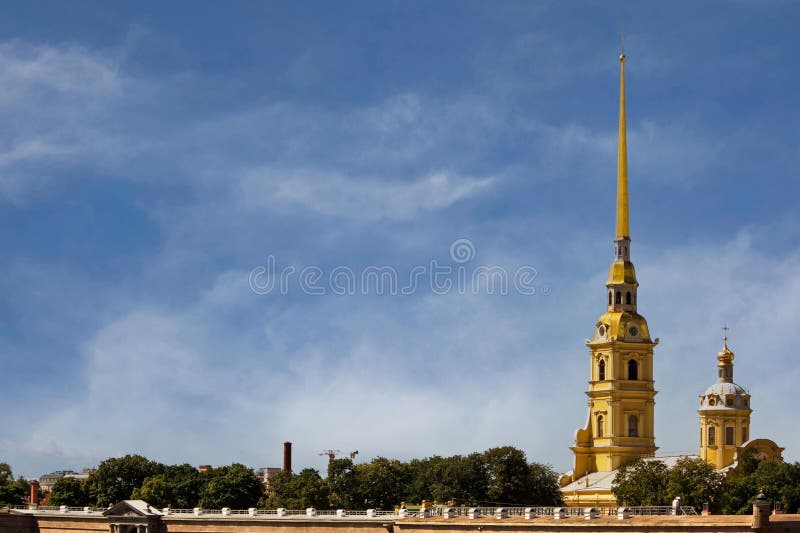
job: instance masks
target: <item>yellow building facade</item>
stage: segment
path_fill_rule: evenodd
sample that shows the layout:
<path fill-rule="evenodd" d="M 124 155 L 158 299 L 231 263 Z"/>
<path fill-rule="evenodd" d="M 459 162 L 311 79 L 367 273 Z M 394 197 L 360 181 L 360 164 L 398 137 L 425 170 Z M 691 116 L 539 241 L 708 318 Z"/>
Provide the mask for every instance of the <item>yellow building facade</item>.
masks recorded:
<path fill-rule="evenodd" d="M 585 342 L 589 349 L 590 373 L 588 396 L 588 418 L 585 426 L 577 431 L 572 449 L 574 456 L 574 469 L 562 478 L 562 485 L 579 484 L 585 478 L 581 501 L 574 501 L 568 492 L 563 493 L 568 504 L 581 505 L 590 502 L 595 505 L 615 505 L 615 499 L 604 482 L 595 491 L 591 490 L 592 481 L 618 468 L 629 460 L 640 457 L 653 457 L 656 451 L 654 431 L 654 416 L 655 394 L 653 371 L 653 351 L 659 339 L 652 339 L 647 322 L 638 312 L 638 284 L 634 266 L 630 258 L 630 234 L 628 196 L 625 90 L 625 55 L 620 55 L 620 95 L 616 214 L 616 237 L 614 241 L 614 257 L 606 283 L 606 311 L 596 322 L 591 340 Z"/>

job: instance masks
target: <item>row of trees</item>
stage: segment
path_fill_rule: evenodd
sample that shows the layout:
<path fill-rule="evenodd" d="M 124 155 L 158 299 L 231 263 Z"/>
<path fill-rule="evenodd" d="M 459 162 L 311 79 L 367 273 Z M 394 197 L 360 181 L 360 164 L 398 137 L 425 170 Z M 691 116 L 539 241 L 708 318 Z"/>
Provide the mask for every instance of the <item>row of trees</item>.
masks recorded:
<path fill-rule="evenodd" d="M 514 505 L 557 505 L 562 503 L 557 474 L 549 466 L 537 463 L 528 463 L 524 451 L 507 446 L 465 456 L 435 457 L 405 462 L 383 458 L 378 458 L 368 463 L 355 464 L 349 459 L 336 459 L 329 464 L 327 478 L 322 478 L 316 470 L 306 469 L 296 474 L 282 473 L 270 481 L 270 489 L 266 502 L 268 508 L 305 508 L 390 509 L 404 501 L 418 503 L 423 500 L 443 502 L 454 501 L 461 505 L 491 504 Z"/>
<path fill-rule="evenodd" d="M 255 507 L 264 497 L 264 487 L 251 468 L 236 463 L 203 472 L 188 464 L 178 465 L 165 465 L 138 455 L 127 455 L 123 457 L 106 459 L 85 482 L 74 478 L 63 478 L 55 483 L 50 496 L 50 504 L 55 505 L 82 506 L 89 505 L 104 507 L 125 499 L 142 499 L 156 507 L 188 508 L 199 507 L 214 509 L 225 507 L 240 508 Z"/>
<path fill-rule="evenodd" d="M 698 458 L 685 458 L 678 460 L 674 467 L 668 468 L 665 463 L 657 460 L 637 460 L 621 468 L 613 482 L 612 489 L 619 502 L 628 505 L 669 505 L 675 496 L 680 496 L 684 505 L 690 505 L 700 509 L 707 502 L 712 512 L 727 514 L 748 514 L 752 512 L 753 499 L 761 491 L 771 501 L 781 502 L 786 512 L 795 513 L 800 505 L 800 463 L 788 463 L 777 461 L 760 461 L 750 453 L 745 453 L 736 469 L 724 474 L 717 471 L 707 462 Z"/>
<path fill-rule="evenodd" d="M 64 477 L 56 483 L 50 495 L 50 503 L 56 505 L 104 507 L 124 499 L 142 499 L 157 507 L 188 508 L 250 508 L 367 508 L 390 509 L 404 501 L 418 503 L 424 500 L 444 502 L 454 501 L 459 505 L 558 505 L 562 503 L 556 474 L 549 466 L 528 462 L 524 452 L 512 447 L 502 447 L 464 456 L 435 457 L 405 462 L 381 458 L 355 465 L 349 458 L 332 461 L 324 478 L 314 469 L 305 469 L 296 474 L 282 473 L 270 480 L 270 489 L 267 493 L 252 469 L 240 464 L 233 464 L 202 473 L 190 465 L 164 465 L 137 455 L 106 459 L 86 481 Z M 796 512 L 800 506 L 800 464 L 760 460 L 746 453 L 740 460 L 738 468 L 724 475 L 703 460 L 683 458 L 671 469 L 659 460 L 637 460 L 621 468 L 611 488 L 620 502 L 627 505 L 669 505 L 674 496 L 680 496 L 685 504 L 700 508 L 708 502 L 713 513 L 751 513 L 753 497 L 760 492 L 773 501 L 781 501 L 786 512 Z M 21 504 L 29 491 L 29 482 L 22 478 L 15 479 L 8 464 L 0 463 L 0 504 Z"/>
<path fill-rule="evenodd" d="M 423 500 L 446 502 L 455 500 L 459 504 L 556 505 L 562 503 L 556 475 L 550 466 L 528 462 L 524 452 L 512 447 L 501 447 L 464 456 L 434 457 L 406 462 L 381 458 L 355 465 L 350 459 L 338 459 L 329 464 L 327 476 L 323 478 L 317 470 L 307 468 L 296 474 L 283 473 L 271 479 L 268 492 L 251 469 L 238 463 L 201 473 L 190 465 L 166 465 L 135 455 L 106 459 L 86 481 L 64 477 L 55 484 L 50 495 L 50 504 L 56 505 L 104 507 L 124 499 L 142 499 L 156 507 L 188 508 L 199 507 L 212 509 L 226 507 L 242 509 L 251 507 L 274 508 L 367 508 L 390 509 L 404 501 L 418 503 Z M 21 503 L 29 485 L 24 481 L 24 486 L 3 503 Z M 15 483 L 8 468 L 7 477 Z"/>

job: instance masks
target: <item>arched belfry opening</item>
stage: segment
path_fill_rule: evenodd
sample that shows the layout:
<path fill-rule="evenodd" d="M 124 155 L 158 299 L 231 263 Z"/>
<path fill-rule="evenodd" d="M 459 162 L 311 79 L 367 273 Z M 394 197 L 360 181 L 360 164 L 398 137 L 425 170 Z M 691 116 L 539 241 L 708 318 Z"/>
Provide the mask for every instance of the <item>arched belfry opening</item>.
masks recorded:
<path fill-rule="evenodd" d="M 636 360 L 632 359 L 628 361 L 628 380 L 634 381 L 638 379 L 638 364 Z"/>
<path fill-rule="evenodd" d="M 628 418 L 628 437 L 639 437 L 638 419 L 637 415 L 630 415 Z"/>

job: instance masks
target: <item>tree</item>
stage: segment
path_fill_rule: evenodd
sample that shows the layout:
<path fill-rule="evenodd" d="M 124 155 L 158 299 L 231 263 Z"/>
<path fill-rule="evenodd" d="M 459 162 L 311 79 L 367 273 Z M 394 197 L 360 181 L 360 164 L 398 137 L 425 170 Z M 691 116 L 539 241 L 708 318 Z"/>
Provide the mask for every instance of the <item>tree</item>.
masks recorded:
<path fill-rule="evenodd" d="M 783 508 L 785 512 L 795 514 L 800 510 L 800 463 L 784 463 L 785 473 L 787 483 L 781 488 L 780 493 Z"/>
<path fill-rule="evenodd" d="M 486 501 L 489 484 L 489 477 L 483 455 L 479 453 L 474 453 L 467 456 L 458 455 L 443 459 L 436 471 L 437 479 L 431 486 L 430 494 L 432 499 L 439 502 L 455 501 L 458 505 L 476 505 L 480 502 Z"/>
<path fill-rule="evenodd" d="M 51 490 L 50 497 L 50 505 L 63 505 L 75 507 L 81 507 L 89 505 L 90 501 L 89 493 L 85 482 L 79 479 L 72 477 L 64 477 L 55 482 Z"/>
<path fill-rule="evenodd" d="M 158 508 L 166 507 L 184 509 L 197 506 L 207 478 L 190 464 L 166 466 L 164 473 L 149 477 L 143 482 L 142 486 L 134 490 L 132 497 L 136 499 L 141 499 Z"/>
<path fill-rule="evenodd" d="M 391 460 L 380 456 L 370 463 L 356 465 L 356 475 L 359 482 L 358 497 L 358 508 L 392 509 L 402 501 L 403 495 L 407 493 L 411 478 L 409 465 L 396 460 Z"/>
<path fill-rule="evenodd" d="M 753 499 L 759 492 L 763 492 L 767 499 L 781 502 L 785 512 L 796 513 L 800 504 L 800 464 L 796 463 L 791 464 L 780 461 L 763 460 L 759 461 L 756 459 L 749 468 L 741 471 L 737 468 L 729 475 L 724 484 L 723 505 L 723 512 L 733 514 L 749 514 L 752 510 Z"/>
<path fill-rule="evenodd" d="M 24 503 L 24 500 L 29 490 L 29 482 L 21 477 L 15 480 L 10 466 L 6 463 L 0 463 L 0 504 L 13 505 L 19 505 Z"/>
<path fill-rule="evenodd" d="M 655 460 L 647 461 L 640 459 L 636 459 L 620 468 L 612 484 L 612 490 L 618 501 L 626 505 L 638 506 L 640 505 L 649 506 L 668 505 L 671 501 L 667 491 L 669 476 L 668 468 L 663 462 Z"/>
<path fill-rule="evenodd" d="M 203 475 L 194 467 L 188 464 L 167 466 L 163 475 L 165 480 L 171 485 L 172 489 L 171 498 L 167 505 L 174 508 L 193 508 L 197 506 L 199 502 L 201 493 L 207 481 L 207 476 Z"/>
<path fill-rule="evenodd" d="M 208 477 L 200 495 L 199 505 L 203 508 L 212 509 L 218 509 L 224 507 L 239 509 L 244 509 L 256 506 L 264 494 L 264 487 L 252 469 L 237 463 L 217 468 L 203 474 Z"/>
<path fill-rule="evenodd" d="M 353 509 L 357 507 L 356 503 L 359 499 L 357 494 L 358 482 L 356 471 L 352 460 L 348 458 L 335 459 L 329 463 L 327 475 L 327 486 L 329 493 L 330 506 L 334 508 Z M 273 490 L 272 482 L 270 482 L 270 489 Z"/>
<path fill-rule="evenodd" d="M 668 478 L 667 493 L 670 497 L 680 496 L 684 504 L 700 509 L 705 502 L 709 502 L 712 512 L 718 512 L 720 508 L 724 481 L 724 475 L 719 472 L 709 463 L 702 458 L 680 458 L 675 465 L 669 472 Z"/>
<path fill-rule="evenodd" d="M 118 458 L 109 458 L 102 462 L 94 473 L 90 475 L 87 481 L 90 497 L 98 507 L 104 507 L 116 503 L 122 500 L 129 499 L 136 488 L 141 487 L 146 478 L 157 475 L 164 472 L 164 465 L 147 459 L 139 455 L 128 455 Z"/>
<path fill-rule="evenodd" d="M 752 475 L 737 475 L 731 472 L 725 480 L 723 487 L 723 492 L 721 500 L 721 506 L 723 514 L 750 514 L 752 511 L 752 499 L 758 494 L 759 490 Z"/>
<path fill-rule="evenodd" d="M 132 493 L 131 498 L 134 499 L 144 500 L 154 507 L 159 508 L 172 507 L 171 503 L 173 499 L 172 487 L 166 480 L 163 474 L 157 475 L 146 478 L 141 487 L 137 487 Z M 179 509 L 184 507 L 175 507 Z"/>
<path fill-rule="evenodd" d="M 328 485 L 321 477 L 318 471 L 307 467 L 297 474 L 283 472 L 270 480 L 269 495 L 266 506 L 274 508 L 281 507 L 292 509 L 302 509 L 310 507 L 327 509 L 330 505 Z M 354 493 L 349 494 L 341 493 L 337 499 L 351 501 Z M 344 508 L 358 507 L 354 504 L 352 507 L 343 505 Z"/>
<path fill-rule="evenodd" d="M 12 469 L 8 463 L 0 463 L 0 485 L 8 485 L 14 481 Z"/>
<path fill-rule="evenodd" d="M 487 499 L 492 503 L 506 505 L 529 503 L 531 484 L 531 471 L 524 452 L 511 446 L 491 448 L 483 453 L 483 457 L 488 475 L 488 482 Z"/>
<path fill-rule="evenodd" d="M 553 470 L 551 466 L 533 462 L 530 466 L 530 479 L 531 491 L 527 502 L 535 505 L 544 506 L 555 506 L 563 504 L 563 498 L 559 483 L 559 474 Z"/>

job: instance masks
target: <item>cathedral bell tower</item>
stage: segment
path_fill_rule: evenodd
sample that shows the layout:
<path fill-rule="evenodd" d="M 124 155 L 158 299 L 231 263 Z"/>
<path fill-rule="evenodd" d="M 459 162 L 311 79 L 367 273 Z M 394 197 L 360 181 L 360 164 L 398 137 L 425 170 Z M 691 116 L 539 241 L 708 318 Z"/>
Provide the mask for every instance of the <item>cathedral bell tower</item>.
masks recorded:
<path fill-rule="evenodd" d="M 630 233 L 629 224 L 624 63 L 627 58 L 623 53 L 620 57 L 620 99 L 616 210 L 616 237 L 614 241 L 614 258 L 609 271 L 604 298 L 607 302 L 607 310 L 596 322 L 592 339 L 586 341 L 590 354 L 590 377 L 588 395 L 588 419 L 584 428 L 577 430 L 573 450 L 575 461 L 571 478 L 576 480 L 589 473 L 613 471 L 632 458 L 654 456 L 656 450 L 654 434 L 654 407 L 653 350 L 659 339 L 651 340 L 646 320 L 637 311 L 637 295 L 638 285 L 633 264 L 630 259 Z"/>

